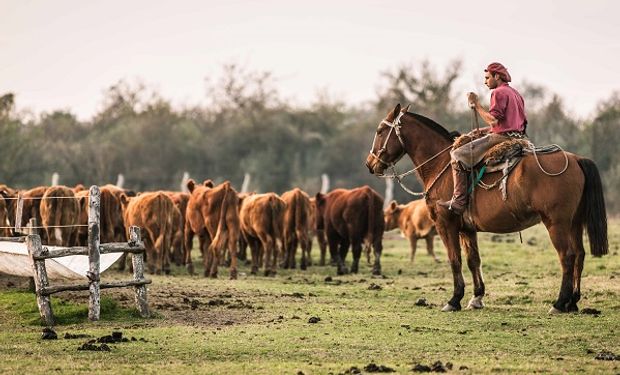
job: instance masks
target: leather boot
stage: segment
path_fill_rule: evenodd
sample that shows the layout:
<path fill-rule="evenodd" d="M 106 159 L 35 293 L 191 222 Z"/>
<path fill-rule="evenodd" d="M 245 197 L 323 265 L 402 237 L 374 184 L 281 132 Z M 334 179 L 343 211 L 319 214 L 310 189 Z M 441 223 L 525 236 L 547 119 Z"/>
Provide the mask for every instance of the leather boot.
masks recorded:
<path fill-rule="evenodd" d="M 467 206 L 468 200 L 468 192 L 467 194 L 468 186 L 468 173 L 458 168 L 452 168 L 453 176 L 453 181 L 454 187 L 453 196 L 451 200 L 447 201 L 441 201 L 437 203 L 438 205 L 446 208 L 452 212 L 457 215 L 462 215 Z"/>

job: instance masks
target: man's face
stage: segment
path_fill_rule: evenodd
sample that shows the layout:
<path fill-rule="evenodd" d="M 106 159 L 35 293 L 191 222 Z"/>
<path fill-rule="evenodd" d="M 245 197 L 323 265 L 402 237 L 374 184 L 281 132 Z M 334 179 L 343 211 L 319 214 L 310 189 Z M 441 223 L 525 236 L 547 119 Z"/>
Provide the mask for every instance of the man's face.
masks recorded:
<path fill-rule="evenodd" d="M 498 85 L 498 81 L 496 78 L 497 75 L 493 75 L 493 74 L 487 71 L 486 73 L 485 71 L 485 85 L 490 89 L 495 89 Z"/>

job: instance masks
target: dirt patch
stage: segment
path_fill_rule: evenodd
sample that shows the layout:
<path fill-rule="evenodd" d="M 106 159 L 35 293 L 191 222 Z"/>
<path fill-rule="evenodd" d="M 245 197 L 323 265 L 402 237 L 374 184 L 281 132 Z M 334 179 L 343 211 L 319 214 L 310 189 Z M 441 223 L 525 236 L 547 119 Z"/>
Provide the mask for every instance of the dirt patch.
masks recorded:
<path fill-rule="evenodd" d="M 148 302 L 151 310 L 159 317 L 164 319 L 153 319 L 146 321 L 150 325 L 160 326 L 175 324 L 210 327 L 219 327 L 260 322 L 268 320 L 260 303 L 273 299 L 273 295 L 264 292 L 240 291 L 232 288 L 225 291 L 189 290 L 186 285 L 154 284 L 149 285 Z M 135 309 L 134 295 L 133 290 L 126 288 L 105 290 L 101 295 L 115 300 L 120 307 Z M 88 302 L 88 292 L 66 292 L 58 295 L 59 299 L 74 303 L 79 303 L 83 304 Z"/>

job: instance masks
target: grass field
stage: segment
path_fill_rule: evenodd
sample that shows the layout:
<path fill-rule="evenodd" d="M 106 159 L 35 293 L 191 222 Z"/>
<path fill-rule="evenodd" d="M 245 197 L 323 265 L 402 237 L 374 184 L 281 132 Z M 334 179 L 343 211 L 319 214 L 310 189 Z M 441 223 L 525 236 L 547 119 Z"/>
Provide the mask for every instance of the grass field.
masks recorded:
<path fill-rule="evenodd" d="M 398 373 L 410 373 L 416 365 L 453 364 L 449 372 L 466 374 L 507 373 L 523 374 L 538 373 L 620 374 L 620 361 L 595 359 L 606 352 L 620 355 L 620 221 L 610 223 L 610 254 L 602 258 L 586 257 L 580 307 L 600 310 L 600 314 L 571 314 L 549 316 L 547 312 L 559 291 L 560 265 L 543 227 L 537 226 L 523 232 L 523 245 L 517 234 L 496 236 L 480 234 L 480 243 L 487 293 L 484 310 L 443 313 L 439 311 L 452 294 L 452 279 L 445 251 L 436 238 L 436 251 L 443 262 L 435 265 L 420 242 L 415 264 L 408 263 L 408 242 L 394 236 L 384 242 L 383 271 L 386 278 L 372 278 L 366 262 L 358 275 L 336 276 L 333 267 L 312 267 L 307 271 L 281 269 L 275 278 L 251 277 L 245 265 L 238 281 L 227 280 L 227 270 L 221 270 L 218 281 L 190 275 L 177 268 L 174 276 L 152 276 L 153 282 L 149 289 L 149 302 L 156 315 L 149 319 L 139 319 L 134 308 L 131 290 L 104 290 L 100 322 L 87 321 L 87 293 L 66 293 L 57 295 L 51 302 L 57 319 L 58 340 L 41 340 L 42 327 L 39 320 L 34 295 L 26 291 L 24 280 L 0 277 L 0 374 L 138 373 L 283 374 L 337 374 L 368 373 L 385 365 Z M 77 350 L 87 340 L 109 335 L 120 330 L 124 336 L 136 341 L 111 343 L 109 352 Z M 467 284 L 464 306 L 472 293 L 470 273 L 465 267 L 464 273 Z M 128 277 L 112 271 L 103 274 L 102 279 L 119 279 Z M 80 338 L 65 338 L 65 334 L 84 335 Z"/>

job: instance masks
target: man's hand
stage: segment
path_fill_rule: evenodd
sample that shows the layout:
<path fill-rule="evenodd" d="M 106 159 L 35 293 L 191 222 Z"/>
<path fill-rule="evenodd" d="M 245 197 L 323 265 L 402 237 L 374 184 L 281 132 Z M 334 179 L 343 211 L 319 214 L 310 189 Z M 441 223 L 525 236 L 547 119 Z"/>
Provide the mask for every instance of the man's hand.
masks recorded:
<path fill-rule="evenodd" d="M 474 93 L 473 92 L 469 92 L 467 95 L 468 103 L 469 107 L 473 109 L 476 108 L 479 102 L 478 96 Z"/>

